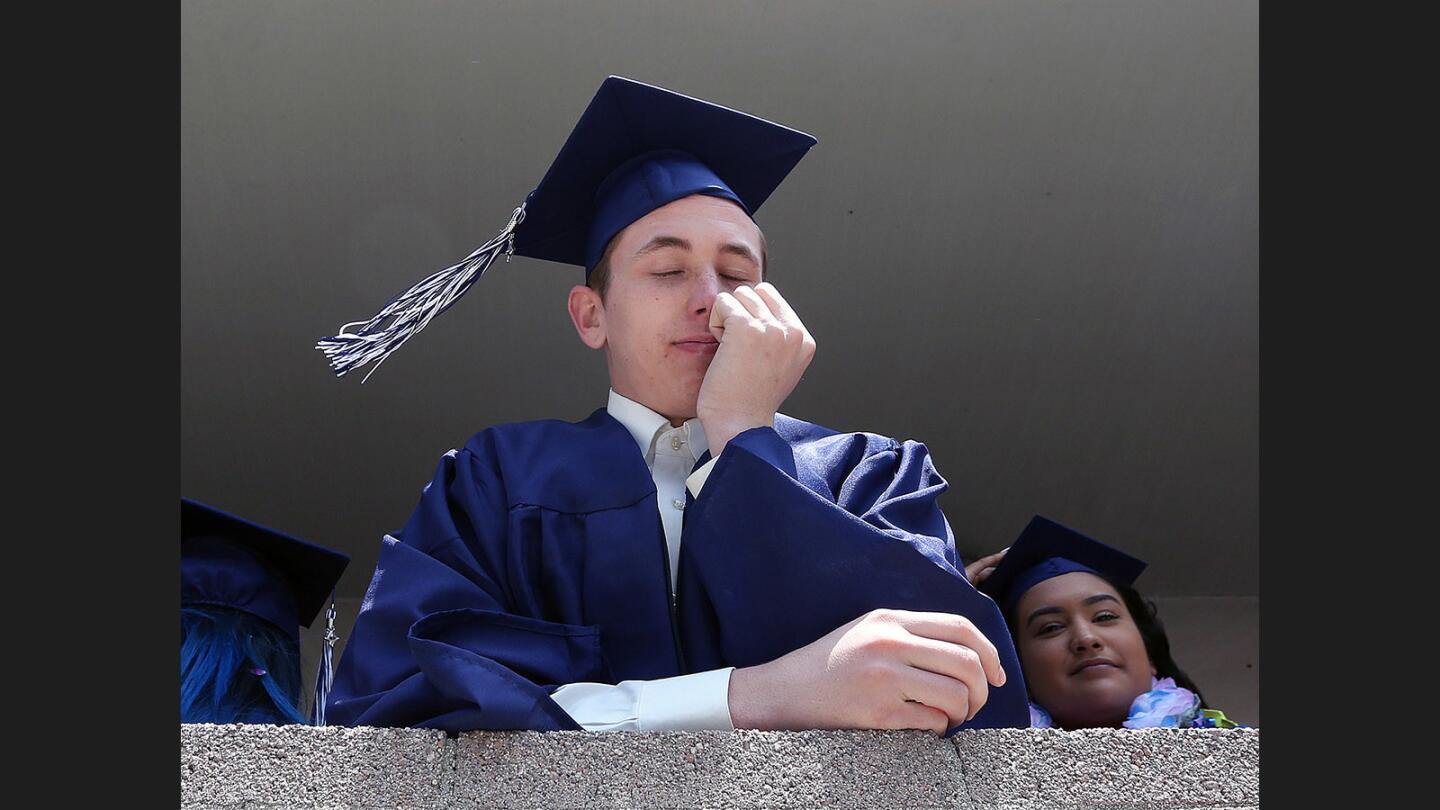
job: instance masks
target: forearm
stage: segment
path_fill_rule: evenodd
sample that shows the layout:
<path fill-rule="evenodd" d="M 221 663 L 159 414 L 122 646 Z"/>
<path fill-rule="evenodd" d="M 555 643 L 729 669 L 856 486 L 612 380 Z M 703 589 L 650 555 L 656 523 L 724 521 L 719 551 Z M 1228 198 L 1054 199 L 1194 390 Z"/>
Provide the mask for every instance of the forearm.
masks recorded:
<path fill-rule="evenodd" d="M 735 669 L 730 678 L 728 694 L 730 716 L 734 729 L 770 730 L 800 730 L 811 726 L 796 719 L 805 713 L 806 706 L 798 706 L 789 699 L 784 673 L 778 671 L 784 658 L 767 664 Z M 804 673 L 791 673 L 798 677 Z"/>
<path fill-rule="evenodd" d="M 727 663 L 740 667 L 731 680 L 731 715 L 736 728 L 831 727 L 813 717 L 835 717 L 842 700 L 824 690 L 797 689 L 771 665 L 857 617 L 878 609 L 947 613 L 968 618 L 1000 651 L 1006 672 L 1019 672 L 1006 625 L 993 602 L 976 591 L 954 565 L 950 530 L 934 501 L 944 485 L 924 458 L 922 446 L 887 446 L 878 437 L 854 438 L 870 444 L 866 454 L 838 440 L 825 449 L 830 457 L 816 460 L 812 449 L 802 456 L 773 430 L 759 429 L 739 435 L 718 460 L 686 517 L 685 559 L 680 568 L 679 617 L 690 666 L 704 669 Z M 1019 677 L 992 694 L 978 727 L 1020 725 L 1029 714 Z M 851 470 L 842 480 L 817 478 L 814 469 L 848 461 Z M 717 632 L 715 628 L 741 628 L 747 632 Z M 822 660 L 806 671 L 827 666 Z"/>

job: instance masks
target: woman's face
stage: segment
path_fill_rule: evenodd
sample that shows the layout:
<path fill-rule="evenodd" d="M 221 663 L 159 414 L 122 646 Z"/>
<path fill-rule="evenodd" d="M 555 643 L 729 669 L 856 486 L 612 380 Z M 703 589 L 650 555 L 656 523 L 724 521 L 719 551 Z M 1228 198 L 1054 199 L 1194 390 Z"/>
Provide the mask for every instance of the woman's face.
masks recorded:
<path fill-rule="evenodd" d="M 1045 580 L 1024 593 L 1017 606 L 1017 648 L 1026 681 L 1034 701 L 1046 709 L 1061 728 L 1118 727 L 1126 718 L 1133 699 L 1150 690 L 1154 672 L 1138 628 L 1117 591 L 1100 577 L 1084 572 L 1073 572 Z"/>

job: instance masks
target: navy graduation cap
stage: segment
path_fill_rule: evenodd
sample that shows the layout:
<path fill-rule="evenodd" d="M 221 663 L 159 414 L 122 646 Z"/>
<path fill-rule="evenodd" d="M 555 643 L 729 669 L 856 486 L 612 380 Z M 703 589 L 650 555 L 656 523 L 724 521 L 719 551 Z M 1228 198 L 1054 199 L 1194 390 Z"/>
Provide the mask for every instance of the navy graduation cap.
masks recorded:
<path fill-rule="evenodd" d="M 752 216 L 817 140 L 805 133 L 713 103 L 612 75 L 603 82 L 540 183 L 513 212 L 505 229 L 457 264 L 436 273 L 400 294 L 369 320 L 345 324 L 339 334 L 321 339 L 316 346 L 328 356 L 337 377 L 374 361 L 366 379 L 395 350 L 461 297 L 503 251 L 508 259 L 513 254 L 583 267 L 588 278 L 612 238 L 627 226 L 661 206 L 695 193 L 730 199 Z"/>
<path fill-rule="evenodd" d="M 330 604 L 313 708 L 312 724 L 324 726 L 326 698 L 333 684 L 333 646 L 336 641 L 334 589 L 350 559 L 349 555 L 304 541 L 201 503 L 181 497 L 181 606 L 217 606 L 242 611 L 272 624 L 294 641 L 298 655 L 299 626 L 309 627 L 328 600 Z"/>
<path fill-rule="evenodd" d="M 1090 573 L 1127 585 L 1132 584 L 1146 566 L 1145 562 L 1063 525 L 1039 515 L 1035 515 L 990 576 L 979 585 L 980 590 L 993 597 L 1008 617 L 1024 593 L 1039 583 L 1057 576 L 1078 571 Z"/>
<path fill-rule="evenodd" d="M 348 555 L 307 542 L 190 499 L 182 498 L 181 581 L 181 605 L 205 604 L 242 610 L 272 623 L 298 642 L 298 626 L 309 627 L 328 599 L 350 559 Z"/>

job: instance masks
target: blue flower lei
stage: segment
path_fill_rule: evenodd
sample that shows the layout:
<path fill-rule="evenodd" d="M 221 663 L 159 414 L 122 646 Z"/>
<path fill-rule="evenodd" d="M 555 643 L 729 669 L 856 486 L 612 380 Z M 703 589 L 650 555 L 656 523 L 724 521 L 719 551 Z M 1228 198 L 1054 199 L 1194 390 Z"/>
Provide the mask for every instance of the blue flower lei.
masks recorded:
<path fill-rule="evenodd" d="M 1233 728 L 1237 725 L 1218 710 L 1202 709 L 1200 698 L 1192 691 L 1176 685 L 1173 678 L 1152 678 L 1152 689 L 1136 698 L 1131 704 L 1127 718 L 1121 725 L 1126 728 Z M 1050 714 L 1038 704 L 1030 702 L 1031 726 L 1037 728 L 1054 728 L 1055 724 Z"/>

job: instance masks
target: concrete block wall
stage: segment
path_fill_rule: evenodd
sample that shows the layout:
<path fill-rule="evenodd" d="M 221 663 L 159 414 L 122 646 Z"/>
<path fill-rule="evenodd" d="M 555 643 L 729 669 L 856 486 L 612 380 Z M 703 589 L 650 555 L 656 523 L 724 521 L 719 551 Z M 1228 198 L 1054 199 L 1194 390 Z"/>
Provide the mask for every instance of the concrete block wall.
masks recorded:
<path fill-rule="evenodd" d="M 181 725 L 181 808 L 406 808 L 533 807 L 588 808 L 637 807 L 909 807 L 1002 810 L 1093 808 L 1171 810 L 1252 808 L 1259 806 L 1259 730 L 1000 730 L 963 732 L 948 740 L 923 732 L 705 732 L 699 733 L 471 732 L 450 739 L 444 732 L 407 729 Z"/>

